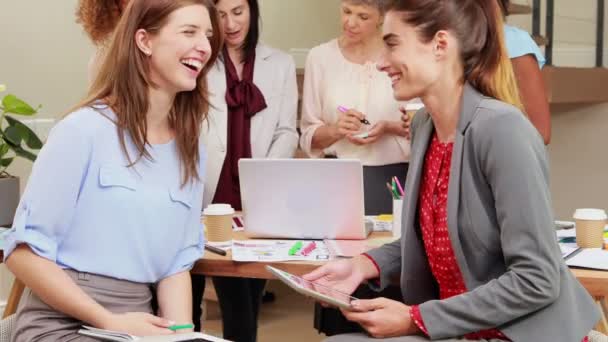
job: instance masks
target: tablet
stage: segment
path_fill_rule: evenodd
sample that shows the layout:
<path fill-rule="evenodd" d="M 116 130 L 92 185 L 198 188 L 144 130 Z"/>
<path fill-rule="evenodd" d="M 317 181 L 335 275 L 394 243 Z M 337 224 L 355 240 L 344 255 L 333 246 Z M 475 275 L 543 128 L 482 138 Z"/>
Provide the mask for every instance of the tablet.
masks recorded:
<path fill-rule="evenodd" d="M 266 269 L 280 280 L 299 293 L 325 303 L 347 310 L 352 310 L 351 301 L 358 299 L 348 294 L 341 292 L 324 285 L 314 282 L 308 281 L 302 278 L 276 268 L 267 265 Z"/>

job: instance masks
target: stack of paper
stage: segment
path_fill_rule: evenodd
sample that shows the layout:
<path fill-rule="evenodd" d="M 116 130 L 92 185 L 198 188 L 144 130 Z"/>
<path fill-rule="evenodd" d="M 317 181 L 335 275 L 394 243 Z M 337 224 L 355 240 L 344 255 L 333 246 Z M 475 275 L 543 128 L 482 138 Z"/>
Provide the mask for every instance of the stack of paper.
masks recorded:
<path fill-rule="evenodd" d="M 79 334 L 106 341 L 111 341 L 126 342 L 130 341 L 149 342 L 191 342 L 229 342 L 229 341 L 209 335 L 201 333 L 194 333 L 176 334 L 161 336 L 142 337 L 130 335 L 125 333 L 95 328 L 87 326 L 83 326 L 83 328 L 78 331 Z"/>
<path fill-rule="evenodd" d="M 265 262 L 288 261 L 326 261 L 330 259 L 330 254 L 323 241 L 318 241 L 274 240 L 233 240 L 232 247 L 232 260 L 242 262 Z M 301 248 L 296 249 L 295 253 L 289 253 L 299 241 Z"/>

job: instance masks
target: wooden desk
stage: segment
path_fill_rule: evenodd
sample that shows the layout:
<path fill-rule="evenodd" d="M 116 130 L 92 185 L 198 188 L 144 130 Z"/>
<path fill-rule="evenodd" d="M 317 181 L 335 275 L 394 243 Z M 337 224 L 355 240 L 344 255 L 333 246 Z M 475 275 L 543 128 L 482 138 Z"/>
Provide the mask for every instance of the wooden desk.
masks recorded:
<path fill-rule="evenodd" d="M 257 262 L 249 262 L 245 263 L 232 261 L 230 252 L 225 256 L 221 256 L 206 251 L 205 256 L 196 263 L 191 273 L 212 276 L 245 277 L 249 278 L 274 279 L 265 269 L 265 265 L 271 265 L 291 273 L 298 275 L 305 274 L 322 265 L 325 262 L 273 262 L 269 263 Z M 579 281 L 595 299 L 603 314 L 602 320 L 595 329 L 608 335 L 608 322 L 606 318 L 608 315 L 608 271 L 604 271 L 581 269 L 570 269 Z M 388 233 L 373 233 L 369 238 L 387 237 L 391 235 Z M 242 232 L 235 232 L 233 238 L 239 240 L 247 239 Z"/>

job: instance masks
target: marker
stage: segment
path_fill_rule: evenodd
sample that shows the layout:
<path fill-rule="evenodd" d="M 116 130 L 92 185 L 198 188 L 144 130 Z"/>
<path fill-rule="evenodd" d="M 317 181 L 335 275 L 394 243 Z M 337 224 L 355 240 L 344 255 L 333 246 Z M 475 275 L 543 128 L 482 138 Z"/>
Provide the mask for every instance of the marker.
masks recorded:
<path fill-rule="evenodd" d="M 194 325 L 192 324 L 184 324 L 180 325 L 173 325 L 167 328 L 170 330 L 174 331 L 186 329 L 193 329 L 194 327 Z"/>
<path fill-rule="evenodd" d="M 302 250 L 300 254 L 303 256 L 306 256 L 312 252 L 316 247 L 316 243 L 313 241 L 312 241 L 304 248 Z"/>
<path fill-rule="evenodd" d="M 386 186 L 387 188 L 390 192 L 394 200 L 395 199 L 399 199 L 399 196 L 398 195 L 387 181 Z"/>
<path fill-rule="evenodd" d="M 226 256 L 226 251 L 220 248 L 215 247 L 207 244 L 204 245 L 205 250 L 222 256 Z"/>
<path fill-rule="evenodd" d="M 404 195 L 404 191 L 397 177 L 395 176 L 394 175 L 394 180 L 396 183 L 401 194 L 401 197 L 405 196 Z"/>
<path fill-rule="evenodd" d="M 302 247 L 302 245 L 303 245 L 301 241 L 297 241 L 290 249 L 288 253 L 291 256 L 295 255 Z"/>
<path fill-rule="evenodd" d="M 343 106 L 338 106 L 338 110 L 343 113 L 346 113 L 348 110 L 349 109 Z M 363 124 L 367 125 L 371 125 L 371 123 L 365 118 L 363 119 L 358 120 Z"/>

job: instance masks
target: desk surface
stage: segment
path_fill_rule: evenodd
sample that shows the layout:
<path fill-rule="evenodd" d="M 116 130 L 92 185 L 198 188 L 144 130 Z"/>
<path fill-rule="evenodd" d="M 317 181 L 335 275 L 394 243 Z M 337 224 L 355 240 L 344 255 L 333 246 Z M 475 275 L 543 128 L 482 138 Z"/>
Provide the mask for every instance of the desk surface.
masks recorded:
<path fill-rule="evenodd" d="M 273 278 L 265 269 L 265 265 L 271 265 L 286 271 L 297 275 L 301 275 L 309 272 L 323 264 L 325 262 L 272 262 L 268 263 L 258 262 L 236 262 L 232 261 L 230 252 L 225 256 L 220 256 L 209 252 L 205 252 L 204 258 L 198 261 L 193 268 L 192 273 L 213 276 L 244 277 L 251 278 L 271 279 Z M 608 297 L 608 271 L 603 271 L 571 268 L 571 270 L 576 277 L 592 296 L 599 297 Z M 234 239 L 242 240 L 247 239 L 242 232 L 234 232 Z M 389 233 L 373 233 L 370 238 L 386 237 L 390 236 Z"/>

